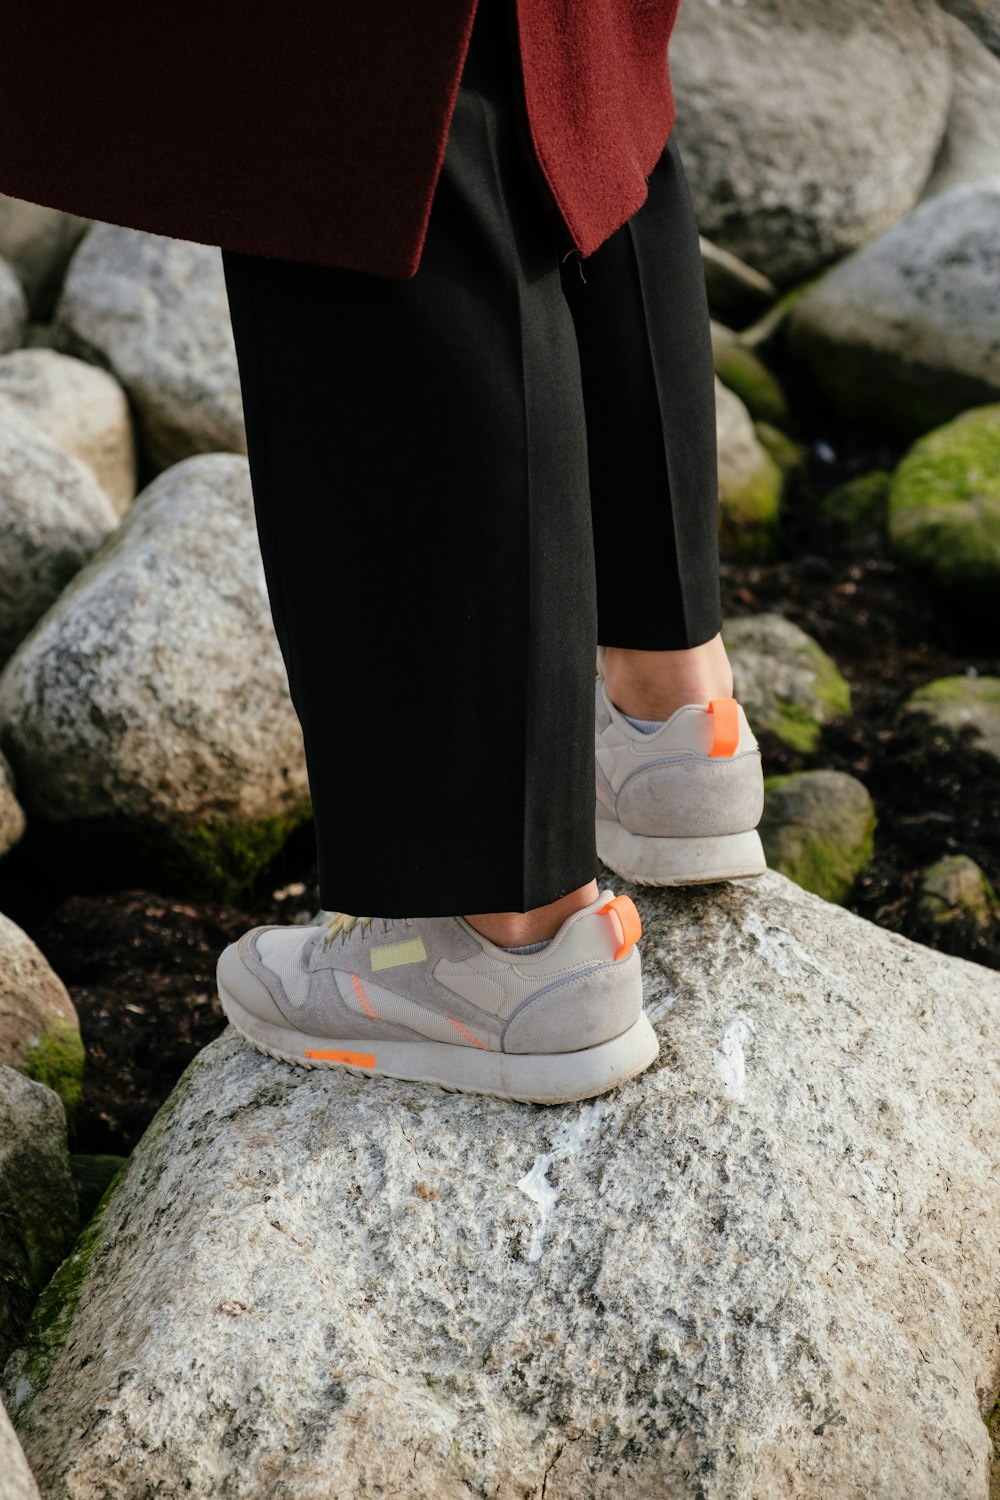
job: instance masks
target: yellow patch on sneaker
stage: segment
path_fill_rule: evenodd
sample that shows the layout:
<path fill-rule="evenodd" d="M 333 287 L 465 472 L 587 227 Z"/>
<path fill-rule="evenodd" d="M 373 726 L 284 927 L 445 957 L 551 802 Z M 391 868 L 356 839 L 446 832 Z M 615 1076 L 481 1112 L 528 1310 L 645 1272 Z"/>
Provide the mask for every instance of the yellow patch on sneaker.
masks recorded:
<path fill-rule="evenodd" d="M 373 972 L 424 961 L 428 957 L 422 941 L 419 937 L 411 940 L 376 946 L 371 952 L 371 965 Z"/>

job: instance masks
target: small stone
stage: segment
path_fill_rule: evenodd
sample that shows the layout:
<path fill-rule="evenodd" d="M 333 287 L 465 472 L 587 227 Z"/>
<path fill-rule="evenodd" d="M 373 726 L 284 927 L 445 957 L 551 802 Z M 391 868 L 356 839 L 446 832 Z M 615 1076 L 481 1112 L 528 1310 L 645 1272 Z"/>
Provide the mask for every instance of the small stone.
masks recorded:
<path fill-rule="evenodd" d="M 788 404 L 778 379 L 754 350 L 746 347 L 732 330 L 717 322 L 712 321 L 711 332 L 715 373 L 726 387 L 740 397 L 752 417 L 759 421 L 766 421 L 779 428 L 786 426 L 790 419 Z"/>
<path fill-rule="evenodd" d="M 46 347 L 20 349 L 0 358 L 0 405 L 9 403 L 55 447 L 82 460 L 89 467 L 120 518 L 128 508 L 136 492 L 136 462 L 130 414 L 123 389 L 107 371 Z"/>
<path fill-rule="evenodd" d="M 5 757 L 0 753 L 0 856 L 9 851 L 23 836 L 26 826 L 25 814 L 17 798 L 12 770 Z"/>
<path fill-rule="evenodd" d="M 68 1251 L 77 1230 L 77 1198 L 69 1166 L 66 1119 L 61 1102 L 53 1092 L 11 1068 L 0 1066 L 0 1267 L 0 1367 L 23 1334 L 37 1296 Z"/>
<path fill-rule="evenodd" d="M 246 452 L 240 382 L 220 251 L 215 247 L 100 223 L 88 232 L 72 261 L 55 314 L 54 336 L 60 349 L 109 368 L 128 392 L 136 413 L 139 440 L 146 466 L 156 472 L 199 452 Z"/>
<path fill-rule="evenodd" d="M 767 277 L 735 255 L 701 235 L 700 247 L 708 300 L 712 313 L 732 326 L 737 326 L 760 314 L 773 304 L 777 295 L 775 287 Z"/>
<path fill-rule="evenodd" d="M 733 667 L 735 691 L 755 729 L 769 731 L 791 749 L 807 755 L 819 745 L 823 724 L 851 714 L 851 690 L 831 657 L 802 629 L 775 613 L 732 618 L 724 624 L 723 634 Z"/>
<path fill-rule="evenodd" d="M 920 878 L 916 903 L 918 918 L 925 927 L 939 932 L 956 926 L 980 936 L 988 936 L 995 927 L 1000 906 L 996 893 L 979 865 L 966 855 L 956 855 L 942 859 L 925 869 Z"/>
<path fill-rule="evenodd" d="M 765 810 L 759 829 L 769 866 L 831 903 L 845 902 L 858 878 L 871 864 L 876 817 L 872 798 L 859 780 L 838 771 L 816 770 L 765 779 Z"/>
<path fill-rule="evenodd" d="M 81 238 L 90 226 L 90 221 L 62 211 L 0 194 L 0 254 L 11 266 L 25 291 L 33 318 L 39 320 L 49 317 L 69 261 Z"/>
<path fill-rule="evenodd" d="M 20 347 L 24 337 L 28 319 L 28 304 L 20 282 L 9 264 L 0 258 L 0 355 Z"/>
<path fill-rule="evenodd" d="M 969 411 L 918 440 L 900 462 L 892 478 L 888 506 L 889 541 L 894 556 L 905 565 L 927 576 L 965 610 L 984 607 L 992 620 L 1000 584 L 1000 403 Z"/>
<path fill-rule="evenodd" d="M 764 448 L 755 431 L 753 422 L 743 402 L 716 378 L 715 382 L 720 520 L 720 546 L 724 555 L 731 558 L 765 560 L 777 551 L 784 477 L 781 470 Z"/>
<path fill-rule="evenodd" d="M 969 740 L 972 747 L 1000 761 L 1000 678 L 985 676 L 954 676 L 935 680 L 916 690 L 904 704 L 904 714 L 926 721 L 930 734 L 947 741 L 959 737 Z"/>
<path fill-rule="evenodd" d="M 0 1063 L 16 1069 L 58 1094 L 71 1117 L 78 1102 L 82 1085 L 84 1054 L 77 1014 L 67 990 L 35 943 L 12 921 L 0 913 Z"/>
<path fill-rule="evenodd" d="M 56 448 L 9 404 L 0 403 L 0 663 L 4 662 L 114 528 L 118 520 L 110 501 L 85 463 Z"/>

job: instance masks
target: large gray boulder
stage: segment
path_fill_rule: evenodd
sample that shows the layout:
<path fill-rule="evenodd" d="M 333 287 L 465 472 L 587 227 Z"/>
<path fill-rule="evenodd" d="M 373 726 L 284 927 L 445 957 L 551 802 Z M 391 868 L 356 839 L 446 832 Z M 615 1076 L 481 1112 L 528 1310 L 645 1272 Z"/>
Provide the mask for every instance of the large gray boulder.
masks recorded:
<path fill-rule="evenodd" d="M 24 416 L 52 445 L 81 459 L 91 470 L 119 517 L 126 511 L 136 493 L 136 457 L 128 404 L 123 389 L 107 371 L 49 348 L 23 348 L 0 357 L 0 408 L 9 404 Z"/>
<path fill-rule="evenodd" d="M 57 1096 L 48 1089 L 23 1077 L 19 1071 L 0 1065 L 0 1333 L 0 1365 L 24 1334 L 35 1300 L 72 1245 L 77 1226 L 77 1200 L 68 1156 L 65 1113 Z"/>
<path fill-rule="evenodd" d="M 217 248 L 104 224 L 93 227 L 73 258 L 56 310 L 53 337 L 57 348 L 108 367 L 127 390 L 136 411 L 139 441 L 147 467 L 159 471 L 194 453 L 212 451 L 246 452 L 240 383 L 220 252 Z"/>
<path fill-rule="evenodd" d="M 0 664 L 5 660 L 117 524 L 118 516 L 87 464 L 55 447 L 11 406 L 0 401 Z"/>
<path fill-rule="evenodd" d="M 902 222 L 845 259 L 803 294 L 792 310 L 788 325 L 788 349 L 810 372 L 815 383 L 844 416 L 872 427 L 884 426 L 903 436 L 916 436 L 974 406 L 1000 399 L 1000 277 L 997 273 L 997 245 L 1000 241 L 1000 168 L 997 176 L 948 189 L 919 204 Z"/>
<path fill-rule="evenodd" d="M 675 127 L 693 189 L 701 232 L 783 286 L 802 278 L 887 229 L 913 206 L 931 169 L 945 127 L 951 89 L 951 61 L 942 14 L 933 0 L 894 0 L 892 5 L 871 4 L 869 0 L 760 0 L 745 5 L 689 0 L 681 7 L 671 43 L 672 76 L 680 106 Z"/>
<path fill-rule="evenodd" d="M 57 1093 L 71 1116 L 80 1098 L 84 1066 L 84 1053 L 76 1010 L 65 986 L 31 938 L 15 923 L 0 913 L 0 1064 L 12 1067 Z"/>
<path fill-rule="evenodd" d="M 922 192 L 922 198 L 929 198 L 957 184 L 994 176 L 1000 168 L 1000 62 L 965 24 L 951 16 L 945 16 L 953 64 L 954 84 L 946 132 L 931 175 Z"/>
<path fill-rule="evenodd" d="M 90 222 L 59 210 L 0 194 L 0 254 L 11 266 L 25 290 L 33 318 L 48 318 L 68 262 Z"/>
<path fill-rule="evenodd" d="M 25 1350 L 8 1365 L 5 1387 L 25 1450 L 47 1498 L 171 1494 L 269 1500 L 275 1495 L 397 1495 L 412 1500 L 645 1500 L 733 1500 L 750 1496 L 987 1499 L 990 1442 L 981 1414 L 992 1397 L 1000 1347 L 994 1287 L 1000 976 L 881 931 L 773 876 L 701 892 L 641 892 L 647 1004 L 664 1046 L 650 1072 L 597 1102 L 542 1109 L 447 1093 L 429 1086 L 305 1072 L 256 1054 L 229 1031 L 197 1058 L 134 1155 L 117 1191 L 46 1296 Z"/>
<path fill-rule="evenodd" d="M 170 874 L 197 888 L 231 896 L 273 854 L 309 810 L 304 752 L 270 615 L 256 530 L 247 460 L 235 454 L 211 454 L 188 459 L 158 477 L 137 499 L 115 534 L 51 609 L 0 676 L 0 740 L 13 765 L 27 816 L 91 859 L 118 859 L 151 877 Z"/>
<path fill-rule="evenodd" d="M 28 314 L 27 300 L 18 278 L 8 263 L 0 257 L 0 354 L 19 347 L 24 339 Z"/>

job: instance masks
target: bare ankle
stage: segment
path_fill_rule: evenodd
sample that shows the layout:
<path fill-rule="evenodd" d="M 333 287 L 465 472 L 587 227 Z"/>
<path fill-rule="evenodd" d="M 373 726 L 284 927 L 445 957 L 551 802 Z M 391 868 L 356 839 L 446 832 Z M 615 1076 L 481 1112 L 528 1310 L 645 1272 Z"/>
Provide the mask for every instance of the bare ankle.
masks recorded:
<path fill-rule="evenodd" d="M 475 930 L 492 942 L 504 947 L 526 946 L 551 939 L 570 915 L 594 902 L 598 895 L 598 886 L 596 879 L 552 903 L 526 912 L 514 912 L 468 915 L 465 919 Z"/>
<path fill-rule="evenodd" d="M 665 651 L 645 651 L 606 647 L 603 673 L 608 696 L 620 711 L 632 717 L 663 721 L 684 704 L 703 703 L 732 696 L 732 672 L 720 634 L 707 643 L 687 650 Z"/>

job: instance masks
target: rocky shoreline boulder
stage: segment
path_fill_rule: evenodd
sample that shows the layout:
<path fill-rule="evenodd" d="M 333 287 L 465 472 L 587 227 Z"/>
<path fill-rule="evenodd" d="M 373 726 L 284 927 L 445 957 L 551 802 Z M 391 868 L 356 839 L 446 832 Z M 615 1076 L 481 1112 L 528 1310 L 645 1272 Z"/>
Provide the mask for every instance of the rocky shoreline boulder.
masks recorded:
<path fill-rule="evenodd" d="M 33 837 L 48 837 L 60 857 L 115 864 L 119 883 L 129 875 L 181 880 L 187 889 L 227 897 L 240 890 L 310 812 L 303 746 L 271 620 L 256 530 L 247 460 L 236 454 L 194 456 L 162 474 L 139 496 L 114 535 L 53 606 L 0 675 L 0 741 L 13 766 Z"/>
<path fill-rule="evenodd" d="M 163 1493 L 268 1500 L 277 1495 L 397 1494 L 411 1500 L 664 1500 L 729 1500 L 750 1495 L 987 1500 L 990 1442 L 983 1416 L 993 1403 L 1000 1345 L 994 1292 L 1000 976 L 893 936 L 771 875 L 704 891 L 632 891 L 643 913 L 647 1007 L 663 1041 L 659 1061 L 643 1076 L 600 1100 L 554 1108 L 527 1107 L 416 1085 L 294 1069 L 254 1052 L 229 1031 L 196 1058 L 140 1144 L 119 1183 L 41 1300 L 25 1346 L 7 1364 L 4 1393 L 45 1500 Z"/>
<path fill-rule="evenodd" d="M 137 416 L 139 442 L 146 469 L 154 473 L 196 453 L 222 450 L 246 453 L 240 382 L 220 251 L 214 247 L 100 223 L 91 229 L 73 257 L 54 315 L 53 338 L 58 349 L 109 368 L 128 392 Z"/>
<path fill-rule="evenodd" d="M 723 634 L 733 667 L 735 690 L 756 730 L 768 730 L 792 750 L 810 755 L 819 745 L 823 724 L 851 713 L 850 688 L 831 657 L 802 629 L 778 614 L 765 614 L 732 617 L 724 623 Z"/>
<path fill-rule="evenodd" d="M 13 1068 L 57 1093 L 71 1118 L 80 1097 L 84 1066 L 84 1053 L 76 1010 L 66 989 L 36 945 L 18 925 L 0 913 L 0 1064 Z"/>

